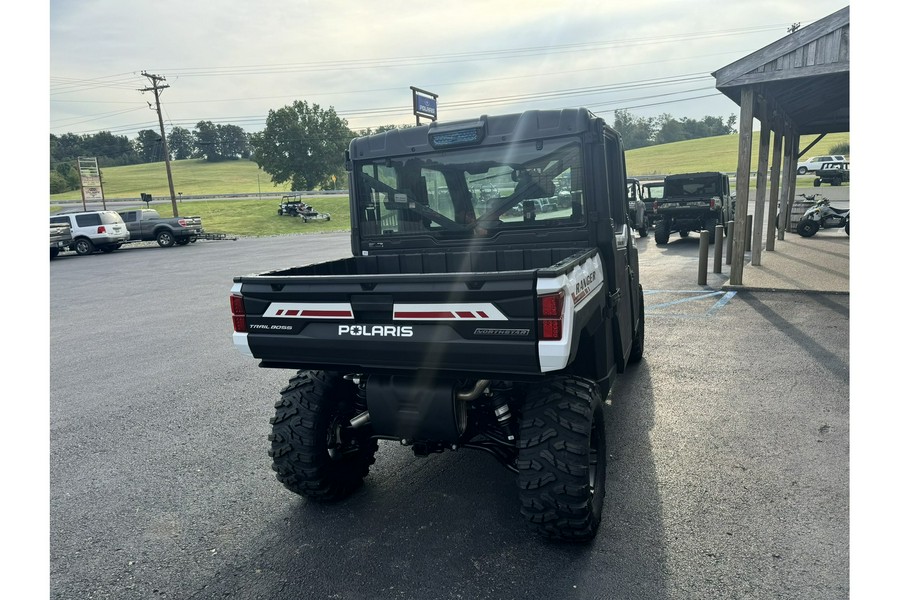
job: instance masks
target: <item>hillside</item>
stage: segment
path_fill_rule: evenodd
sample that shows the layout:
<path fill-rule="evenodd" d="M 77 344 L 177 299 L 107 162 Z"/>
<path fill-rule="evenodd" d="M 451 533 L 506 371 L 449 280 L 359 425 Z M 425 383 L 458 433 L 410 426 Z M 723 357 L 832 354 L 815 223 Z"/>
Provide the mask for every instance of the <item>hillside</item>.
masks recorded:
<path fill-rule="evenodd" d="M 639 177 L 681 172 L 708 171 L 735 172 L 738 150 L 738 135 L 729 135 L 674 143 L 626 151 L 626 162 L 629 176 Z M 175 192 L 186 196 L 216 194 L 228 194 L 285 193 L 291 191 L 288 184 L 277 186 L 272 184 L 270 176 L 250 160 L 243 160 L 212 163 L 197 159 L 175 161 L 171 163 Z M 108 198 L 139 198 L 142 192 L 152 194 L 156 199 L 169 198 L 168 182 L 164 162 L 102 169 L 104 195 Z M 828 154 L 833 146 L 842 143 L 849 143 L 849 133 L 827 135 L 805 155 Z M 80 200 L 81 196 L 78 190 L 50 196 L 50 201 Z M 814 140 L 816 136 L 802 136 L 800 146 L 801 150 Z M 757 159 L 757 139 L 755 135 L 754 141 L 753 166 Z"/>

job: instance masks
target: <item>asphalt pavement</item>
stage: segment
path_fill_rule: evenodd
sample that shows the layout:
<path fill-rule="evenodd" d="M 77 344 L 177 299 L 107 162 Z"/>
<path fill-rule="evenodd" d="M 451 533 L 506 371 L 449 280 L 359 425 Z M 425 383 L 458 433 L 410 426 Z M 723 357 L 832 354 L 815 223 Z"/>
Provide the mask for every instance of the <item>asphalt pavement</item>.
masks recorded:
<path fill-rule="evenodd" d="M 726 274 L 709 274 L 707 285 L 697 284 L 699 237 L 695 234 L 660 247 L 650 238 L 636 238 L 647 311 L 645 359 L 618 378 L 605 408 L 608 466 L 604 519 L 595 542 L 579 546 L 545 543 L 528 532 L 518 512 L 515 477 L 487 455 L 462 450 L 419 459 L 397 443 L 383 442 L 365 486 L 347 502 L 318 506 L 288 492 L 276 480 L 266 453 L 273 405 L 291 373 L 261 368 L 232 348 L 228 296 L 233 276 L 348 256 L 347 233 L 199 242 L 182 248 L 138 247 L 84 257 L 66 253 L 50 263 L 50 598 L 339 599 L 461 598 L 468 599 L 835 599 L 849 596 L 849 294 L 817 289 L 783 266 L 785 260 L 803 269 L 850 246 L 842 230 L 804 239 L 791 233 L 761 260 L 764 268 L 744 266 L 744 289 L 728 288 Z"/>

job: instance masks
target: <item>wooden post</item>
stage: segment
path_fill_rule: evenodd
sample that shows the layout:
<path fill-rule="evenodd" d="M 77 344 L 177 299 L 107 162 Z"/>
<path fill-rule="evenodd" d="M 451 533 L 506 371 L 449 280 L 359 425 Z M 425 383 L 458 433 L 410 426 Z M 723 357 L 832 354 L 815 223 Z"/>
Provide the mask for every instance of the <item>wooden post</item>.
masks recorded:
<path fill-rule="evenodd" d="M 766 98 L 759 98 L 759 118 L 761 125 L 759 137 L 758 164 L 757 170 L 755 203 L 753 219 L 755 225 L 752 230 L 751 259 L 751 265 L 756 266 L 761 265 L 762 231 L 764 221 L 769 159 L 770 143 L 770 130 L 767 103 Z"/>
<path fill-rule="evenodd" d="M 749 186 L 752 143 L 752 127 L 755 90 L 750 86 L 744 86 L 741 90 L 741 103 L 739 133 L 739 150 L 736 177 L 736 218 L 732 243 L 733 247 L 733 259 L 731 267 L 730 281 L 731 285 L 742 285 L 744 248 L 746 244 L 745 225 L 749 201 Z"/>
<path fill-rule="evenodd" d="M 778 224 L 778 232 L 777 239 L 783 242 L 785 229 L 789 227 L 791 206 L 790 198 L 791 180 L 791 171 L 797 169 L 793 166 L 792 151 L 794 144 L 794 135 L 793 130 L 790 124 L 786 122 L 784 134 L 784 154 L 782 159 L 784 176 L 784 183 L 781 190 L 780 199 L 780 220 Z"/>
<path fill-rule="evenodd" d="M 775 243 L 775 233 L 778 226 L 776 219 L 779 195 L 781 167 L 782 163 L 783 135 L 784 128 L 783 123 L 783 118 L 780 114 L 776 114 L 774 128 L 774 142 L 772 164 L 772 175 L 770 199 L 768 209 L 768 215 L 766 231 L 766 242 L 765 249 L 773 252 Z"/>

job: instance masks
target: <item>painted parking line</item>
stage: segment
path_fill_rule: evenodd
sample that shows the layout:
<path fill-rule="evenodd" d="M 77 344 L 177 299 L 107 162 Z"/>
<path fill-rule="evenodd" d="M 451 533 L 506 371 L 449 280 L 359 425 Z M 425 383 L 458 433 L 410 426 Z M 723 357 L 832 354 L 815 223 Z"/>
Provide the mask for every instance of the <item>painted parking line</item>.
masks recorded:
<path fill-rule="evenodd" d="M 678 290 L 645 290 L 645 313 L 652 315 L 686 317 L 713 317 L 727 305 L 737 292 L 733 291 L 726 292 L 722 291 L 705 292 Z M 653 303 L 653 296 L 658 296 L 661 302 Z M 681 312 L 674 312 L 670 309 L 677 306 Z M 675 299 L 669 299 L 674 295 Z"/>

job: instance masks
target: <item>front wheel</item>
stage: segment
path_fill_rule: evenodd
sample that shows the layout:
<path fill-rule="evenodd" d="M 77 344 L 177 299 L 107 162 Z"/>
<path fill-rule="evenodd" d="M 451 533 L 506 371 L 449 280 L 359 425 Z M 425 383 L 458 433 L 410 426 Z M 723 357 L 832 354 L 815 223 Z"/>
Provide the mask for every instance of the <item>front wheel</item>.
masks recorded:
<path fill-rule="evenodd" d="M 804 219 L 797 224 L 797 233 L 803 237 L 812 237 L 819 229 L 819 223 L 810 219 Z"/>
<path fill-rule="evenodd" d="M 556 377 L 530 387 L 523 405 L 517 459 L 519 494 L 522 514 L 531 529 L 546 538 L 582 542 L 593 540 L 599 528 L 605 491 L 606 459 L 605 435 L 601 396 L 594 383 L 586 379 L 575 377 Z"/>
<path fill-rule="evenodd" d="M 288 490 L 316 501 L 335 501 L 348 496 L 360 486 L 368 474 L 378 447 L 377 440 L 368 436 L 368 426 L 350 428 L 350 419 L 366 410 L 357 396 L 357 386 L 337 373 L 324 371 L 300 371 L 281 392 L 281 399 L 276 405 L 276 414 L 272 421 L 271 448 L 269 452 L 277 478 Z"/>
<path fill-rule="evenodd" d="M 167 231 L 160 231 L 156 237 L 157 244 L 161 247 L 172 247 L 175 243 L 175 239 L 171 232 Z"/>
<path fill-rule="evenodd" d="M 802 167 L 802 166 L 798 168 L 798 174 L 801 175 L 805 175 L 807 172 L 808 171 L 806 167 Z"/>

